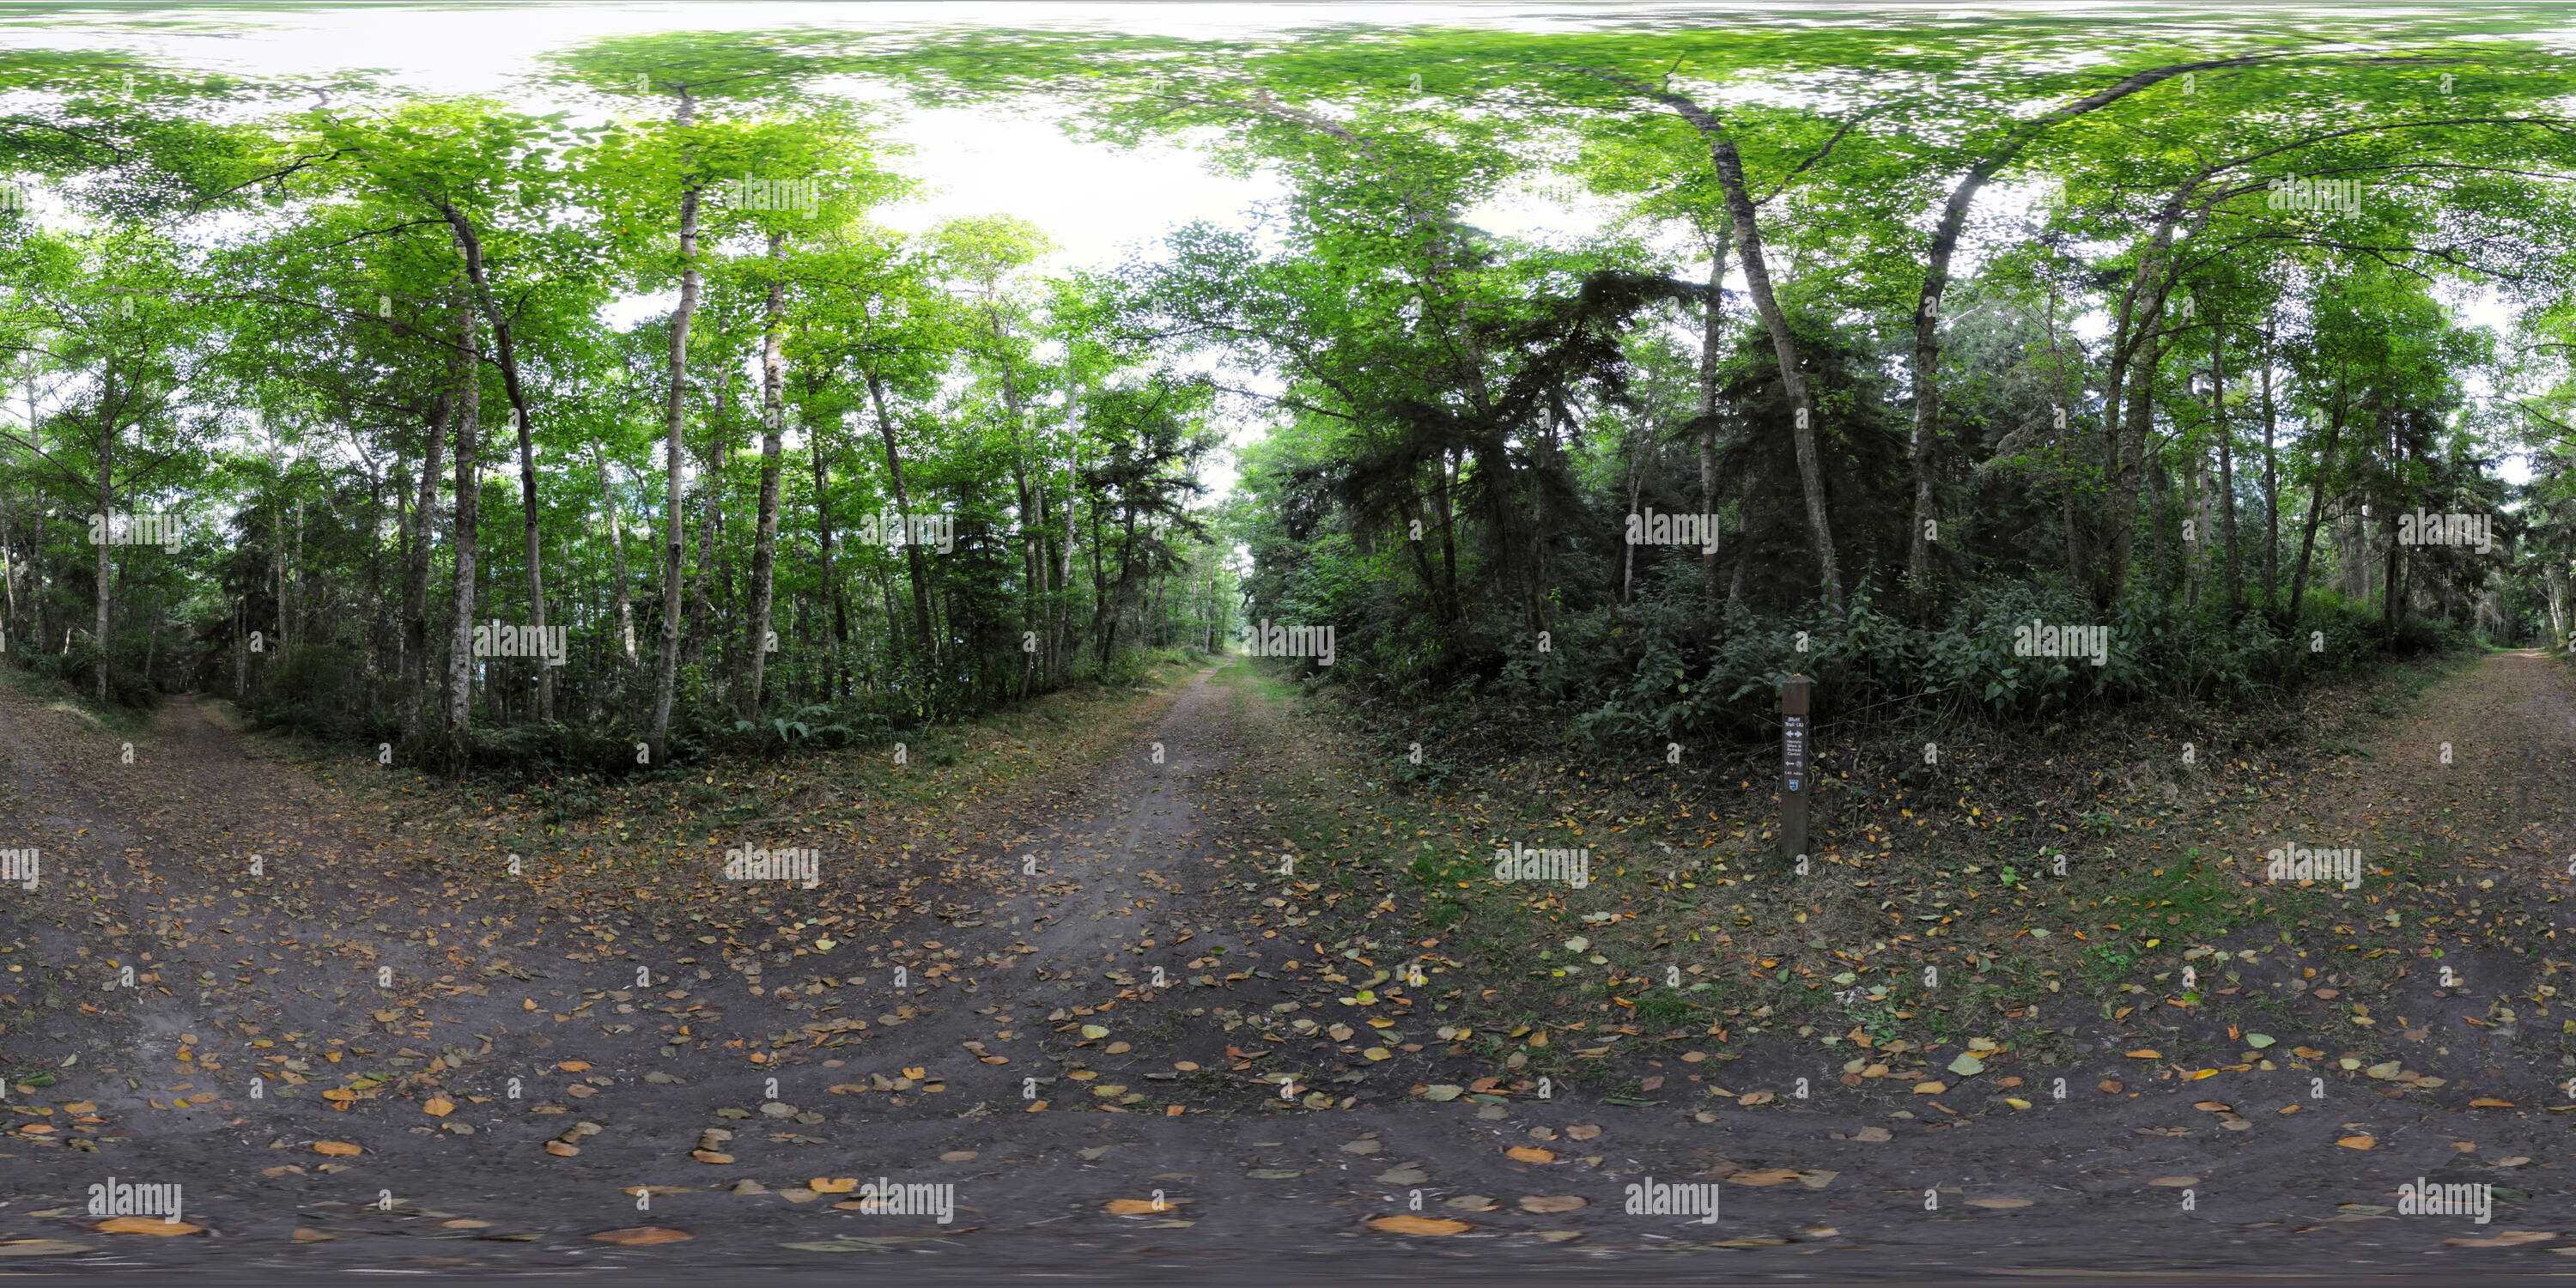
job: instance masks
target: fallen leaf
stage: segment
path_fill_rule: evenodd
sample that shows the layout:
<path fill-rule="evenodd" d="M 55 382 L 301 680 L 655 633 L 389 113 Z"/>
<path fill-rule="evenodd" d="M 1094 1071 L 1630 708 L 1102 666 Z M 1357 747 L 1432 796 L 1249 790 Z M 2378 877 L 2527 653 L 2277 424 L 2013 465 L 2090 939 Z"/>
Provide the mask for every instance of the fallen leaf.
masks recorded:
<path fill-rule="evenodd" d="M 289 1238 L 291 1243 L 300 1244 L 335 1241 L 337 1236 L 321 1230 L 308 1227 L 297 1227 Z"/>
<path fill-rule="evenodd" d="M 1538 1164 L 1552 1163 L 1557 1156 L 1551 1151 L 1534 1147 L 1513 1147 L 1506 1150 L 1508 1156 L 1519 1161 Z"/>
<path fill-rule="evenodd" d="M 1768 1090 L 1762 1090 L 1743 1094 L 1736 1099 L 1739 1106 L 1750 1107 L 1768 1103 L 1775 1099 L 1774 1093 Z"/>
<path fill-rule="evenodd" d="M 1464 1091 L 1463 1087 L 1450 1084 L 1435 1084 L 1426 1088 L 1422 1095 L 1423 1099 L 1435 1102 L 1446 1102 L 1456 1100 Z"/>
<path fill-rule="evenodd" d="M 1587 1200 L 1579 1196 L 1567 1195 L 1550 1195 L 1546 1196 L 1525 1196 L 1518 1200 L 1518 1207 L 1526 1213 L 1550 1214 L 1575 1210 L 1587 1206 Z"/>
<path fill-rule="evenodd" d="M 818 1178 L 808 1180 L 807 1188 L 817 1193 L 826 1194 L 848 1193 L 857 1189 L 859 1183 L 856 1178 Z"/>
<path fill-rule="evenodd" d="M 1949 1072 L 1962 1076 L 1972 1076 L 1983 1072 L 1985 1065 L 1974 1055 L 1963 1051 L 1945 1066 Z"/>
<path fill-rule="evenodd" d="M 322 1140 L 314 1142 L 313 1151 L 319 1154 L 338 1156 L 355 1156 L 363 1153 L 361 1147 L 353 1143 L 330 1140 Z"/>
<path fill-rule="evenodd" d="M 590 1240 L 625 1246 L 648 1246 L 690 1240 L 695 1236 L 684 1231 L 665 1227 L 642 1226 L 622 1228 L 595 1233 L 588 1236 Z"/>
<path fill-rule="evenodd" d="M 2125 1057 L 2139 1059 L 2162 1059 L 2161 1053 L 2156 1050 L 2144 1048 L 2125 1052 Z"/>
<path fill-rule="evenodd" d="M 1934 1081 L 1928 1081 L 1915 1084 L 1912 1091 L 1916 1094 L 1928 1095 L 1944 1093 L 1947 1089 L 1944 1083 Z"/>
<path fill-rule="evenodd" d="M 423 1104 L 423 1111 L 431 1116 L 444 1117 L 453 1112 L 455 1107 L 454 1103 L 442 1095 L 434 1096 Z"/>
<path fill-rule="evenodd" d="M 197 1234 L 207 1226 L 194 1226 L 186 1221 L 164 1221 L 158 1216 L 112 1216 L 89 1227 L 101 1234 L 154 1234 L 164 1239 L 175 1234 Z"/>
<path fill-rule="evenodd" d="M 2558 1237 L 2555 1232 L 2504 1230 L 2486 1238 L 2453 1238 L 2444 1240 L 2444 1246 L 2482 1248 L 2508 1247 L 2547 1241 Z"/>
<path fill-rule="evenodd" d="M 1864 1127 L 1850 1137 L 1854 1141 L 1874 1143 L 1887 1141 L 1893 1138 L 1892 1131 L 1882 1126 L 1870 1125 Z"/>
<path fill-rule="evenodd" d="M 1123 1215 L 1152 1214 L 1167 1211 L 1180 1204 L 1195 1202 L 1191 1199 L 1165 1198 L 1159 1206 L 1152 1199 L 1114 1199 L 1106 1201 L 1102 1206 L 1109 1213 Z"/>
<path fill-rule="evenodd" d="M 1736 1173 L 1725 1178 L 1727 1182 L 1754 1187 L 1770 1187 L 1798 1180 L 1802 1177 L 1797 1170 L 1784 1168 L 1759 1171 L 1748 1171 Z"/>
<path fill-rule="evenodd" d="M 2514 1107 L 2515 1102 L 2492 1097 L 2477 1097 L 2470 1101 L 2471 1107 Z"/>
<path fill-rule="evenodd" d="M 2123 1084 L 2115 1080 L 2105 1079 L 2097 1084 L 2099 1090 L 2108 1094 L 2120 1094 L 2124 1089 Z"/>
<path fill-rule="evenodd" d="M 1371 1228 L 1392 1234 L 1438 1237 L 1456 1235 L 1475 1228 L 1472 1223 L 1450 1219 L 1422 1217 L 1409 1215 L 1395 1215 L 1371 1219 L 1365 1223 Z"/>
<path fill-rule="evenodd" d="M 580 1154 L 579 1148 L 558 1140 L 551 1140 L 544 1143 L 544 1151 L 550 1154 L 561 1157 L 568 1157 Z"/>
<path fill-rule="evenodd" d="M 71 1255 L 91 1251 L 90 1246 L 62 1240 L 39 1238 L 0 1240 L 0 1257 Z"/>
<path fill-rule="evenodd" d="M 2016 1209 L 2032 1206 L 2034 1201 L 2020 1198 L 1980 1198 L 1967 1201 L 1969 1206 L 1988 1209 Z"/>
<path fill-rule="evenodd" d="M 1547 1243 L 1563 1243 L 1573 1241 L 1584 1237 L 1585 1232 L 1574 1230 L 1529 1231 L 1535 1237 Z"/>
<path fill-rule="evenodd" d="M 1499 1205 L 1495 1200 L 1487 1196 L 1470 1194 L 1453 1197 L 1444 1201 L 1443 1205 L 1454 1209 L 1473 1212 L 1483 1212 L 1495 1210 Z"/>
<path fill-rule="evenodd" d="M 2158 1187 L 2179 1188 L 2192 1186 L 2199 1183 L 2200 1178 L 2186 1175 L 2154 1177 L 2147 1184 Z"/>
<path fill-rule="evenodd" d="M 2343 1147 L 2358 1150 L 2368 1150 L 2374 1148 L 2376 1144 L 2375 1139 L 2368 1136 L 2356 1135 L 2340 1138 L 2334 1143 Z"/>
<path fill-rule="evenodd" d="M 1589 1141 L 1602 1135 L 1602 1129 L 1599 1125 L 1587 1124 L 1579 1124 L 1568 1127 L 1566 1131 L 1568 1138 L 1578 1141 Z"/>
<path fill-rule="evenodd" d="M 89 1228 L 96 1232 L 116 1234 L 138 1234 L 166 1237 L 200 1233 L 204 1227 L 183 1221 L 169 1221 L 159 1217 L 128 1216 L 111 1218 L 92 1224 Z"/>

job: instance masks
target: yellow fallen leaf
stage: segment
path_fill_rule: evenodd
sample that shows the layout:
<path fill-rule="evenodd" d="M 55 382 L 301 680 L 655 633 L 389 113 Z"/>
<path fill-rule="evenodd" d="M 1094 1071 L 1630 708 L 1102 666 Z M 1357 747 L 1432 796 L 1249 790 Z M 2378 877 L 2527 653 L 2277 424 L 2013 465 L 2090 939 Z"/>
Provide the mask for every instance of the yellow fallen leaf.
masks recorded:
<path fill-rule="evenodd" d="M 593 1067 L 589 1062 L 580 1060 L 561 1061 L 557 1067 L 561 1072 L 576 1073 L 587 1071 Z"/>
<path fill-rule="evenodd" d="M 1552 1151 L 1540 1148 L 1523 1146 L 1506 1149 L 1507 1156 L 1519 1161 L 1539 1164 L 1552 1163 L 1556 1157 Z"/>
<path fill-rule="evenodd" d="M 624 1228 L 600 1232 L 587 1236 L 591 1240 L 626 1246 L 648 1246 L 694 1239 L 692 1234 L 672 1228 L 644 1226 Z"/>
<path fill-rule="evenodd" d="M 2339 1138 L 2335 1143 L 2342 1147 L 2359 1150 L 2366 1150 L 2374 1148 L 2376 1144 L 2375 1139 L 2368 1136 L 2356 1135 Z"/>
<path fill-rule="evenodd" d="M 1177 1205 L 1194 1202 L 1191 1198 L 1167 1198 L 1159 1205 L 1152 1199 L 1114 1199 L 1105 1201 L 1102 1206 L 1107 1211 L 1113 1214 L 1125 1215 L 1154 1214 L 1170 1210 Z"/>
<path fill-rule="evenodd" d="M 1730 1183 L 1756 1187 L 1767 1187 L 1783 1184 L 1801 1179 L 1801 1174 L 1797 1170 L 1784 1168 L 1759 1171 L 1748 1171 L 1736 1173 L 1725 1178 Z"/>
<path fill-rule="evenodd" d="M 580 1151 L 578 1147 L 571 1145 L 559 1140 L 551 1140 L 544 1143 L 544 1151 L 550 1154 L 561 1157 L 568 1157 L 578 1155 Z"/>
<path fill-rule="evenodd" d="M 1915 1084 L 1912 1091 L 1916 1094 L 1940 1094 L 1946 1091 L 1945 1084 L 1935 1081 L 1927 1081 Z"/>
<path fill-rule="evenodd" d="M 2471 1100 L 2470 1105 L 2474 1107 L 2514 1107 L 2515 1102 L 2492 1097 L 2478 1097 Z"/>
<path fill-rule="evenodd" d="M 808 1180 L 807 1188 L 819 1193 L 830 1194 L 853 1192 L 859 1184 L 856 1178 L 818 1178 Z"/>
<path fill-rule="evenodd" d="M 2443 1246 L 2482 1248 L 2499 1248 L 2546 1241 L 2559 1237 L 2553 1232 L 2505 1230 L 2486 1238 L 2461 1237 L 2446 1239 Z"/>
<path fill-rule="evenodd" d="M 2004 1102 L 2017 1109 L 2026 1110 L 2032 1107 L 2031 1102 L 2020 1098 L 2006 1097 Z"/>
<path fill-rule="evenodd" d="M 1980 1198 L 1967 1201 L 1969 1206 L 1988 1209 L 2017 1209 L 2034 1205 L 2032 1200 L 2017 1198 Z"/>
<path fill-rule="evenodd" d="M 1567 1195 L 1548 1195 L 1544 1196 L 1524 1196 L 1518 1202 L 1520 1209 L 1528 1213 L 1550 1214 L 1575 1210 L 1587 1206 L 1587 1200 L 1579 1196 Z"/>
<path fill-rule="evenodd" d="M 314 1143 L 313 1151 L 320 1154 L 338 1156 L 355 1156 L 363 1153 L 361 1147 L 353 1143 L 330 1140 L 321 1140 Z"/>
<path fill-rule="evenodd" d="M 1396 1215 L 1371 1219 L 1365 1223 L 1372 1229 L 1394 1234 L 1436 1237 L 1456 1235 L 1475 1228 L 1472 1223 L 1456 1220 L 1405 1215 Z"/>
<path fill-rule="evenodd" d="M 2153 1049 L 2138 1049 L 2124 1053 L 2127 1058 L 2144 1059 L 2162 1059 L 2160 1052 Z"/>
<path fill-rule="evenodd" d="M 437 1095 L 423 1103 L 423 1111 L 432 1116 L 445 1117 L 455 1110 L 454 1103 L 442 1095 Z"/>
<path fill-rule="evenodd" d="M 166 1237 L 200 1233 L 204 1227 L 183 1221 L 169 1221 L 156 1217 L 129 1216 L 111 1218 L 92 1224 L 89 1228 L 96 1232 L 118 1234 L 136 1234 Z"/>

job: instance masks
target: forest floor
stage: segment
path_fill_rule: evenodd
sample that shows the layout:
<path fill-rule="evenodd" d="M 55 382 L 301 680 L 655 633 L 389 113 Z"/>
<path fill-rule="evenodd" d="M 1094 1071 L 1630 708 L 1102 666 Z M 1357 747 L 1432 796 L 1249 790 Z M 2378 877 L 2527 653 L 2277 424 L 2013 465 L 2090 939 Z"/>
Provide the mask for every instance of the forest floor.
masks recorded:
<path fill-rule="evenodd" d="M 2098 1271 L 2386 1276 L 2563 1270 L 2576 1240 L 2559 936 L 2576 837 L 2576 699 L 2557 661 L 2507 652 L 2314 695 L 2278 736 L 2212 742 L 2207 773 L 2173 771 L 2077 739 L 2056 780 L 2009 744 L 1957 752 L 2031 772 L 1839 804 L 1808 879 L 1764 865 L 1760 826 L 1674 788 L 1641 805 L 1627 782 L 1522 787 L 1498 769 L 1439 793 L 1397 791 L 1312 702 L 1239 660 L 1126 695 L 1061 696 L 907 749 L 710 766 L 696 783 L 508 794 L 247 737 L 184 697 L 143 737 L 0 685 L 0 844 L 40 850 L 36 886 L 0 888 L 0 1062 L 10 1086 L 0 1256 L 41 1273 L 187 1272 L 252 1282 L 355 1273 L 816 1277 L 895 1269 L 910 1279 L 1427 1278 L 1912 1280 Z M 1480 877 L 1493 847 L 1554 829 L 1596 850 L 1587 889 L 1504 888 Z M 2361 891 L 2263 883 L 2261 852 L 2283 842 L 2362 849 L 2372 865 Z M 1995 817 L 2069 835 L 2070 876 L 1995 873 Z M 89 1197 L 107 1183 L 181 1186 L 184 1221 L 101 1230 Z M 2414 1179 L 2493 1184 L 2494 1218 L 2400 1215 L 2395 1188 Z M 1631 1184 L 1714 1184 L 1723 1219 L 1630 1214 Z M 856 1185 L 952 1186 L 952 1219 L 862 1211 Z M 811 850 L 815 883 L 724 879 L 726 850 Z"/>

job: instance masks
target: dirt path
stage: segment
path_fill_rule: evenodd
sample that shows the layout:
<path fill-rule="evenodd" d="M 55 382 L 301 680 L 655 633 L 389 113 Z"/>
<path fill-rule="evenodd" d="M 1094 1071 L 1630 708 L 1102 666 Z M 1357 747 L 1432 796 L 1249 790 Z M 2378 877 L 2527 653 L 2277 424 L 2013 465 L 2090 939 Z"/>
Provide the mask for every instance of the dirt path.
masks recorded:
<path fill-rule="evenodd" d="M 919 956 L 853 958 L 822 987 L 778 978 L 813 968 L 771 953 L 772 981 L 643 921 L 615 921 L 622 953 L 559 918 L 486 869 L 447 865 L 305 770 L 261 758 L 184 700 L 123 765 L 119 740 L 0 688 L 6 840 L 44 847 L 46 880 L 3 905 L 18 1006 L 1 1040 L 18 1077 L 49 1067 L 59 1082 L 14 1097 L 20 1121 L 55 1127 L 0 1143 L 13 1174 L 0 1225 L 0 1251 L 55 1272 L 179 1268 L 247 1281 L 357 1272 L 699 1275 L 716 1267 L 792 1282 L 899 1264 L 908 1279 L 1320 1278 L 1725 1276 L 1878 1279 L 2015 1267 L 2302 1268 L 2348 1279 L 2547 1252 L 2443 1248 L 2443 1238 L 2563 1225 L 2568 1116 L 2513 1110 L 2448 1114 L 2286 1068 L 2196 1083 L 2150 1082 L 2107 1024 L 2084 1021 L 2085 1059 L 2031 1074 L 2029 1112 L 1836 1095 L 1743 1109 L 1719 1098 L 1632 1109 L 1572 1084 L 1547 1101 L 1429 1103 L 1369 1082 L 1352 1048 L 1283 1022 L 1346 1014 L 1280 966 L 1307 948 L 1241 930 L 1231 915 L 1273 887 L 1246 853 L 1263 833 L 1241 766 L 1238 692 L 1201 674 L 1152 712 L 1136 745 L 1064 780 L 971 808 L 987 837 L 951 893 L 990 890 L 972 916 L 918 917 L 889 936 Z M 2450 684 L 2336 796 L 2385 843 L 2430 828 L 2508 873 L 2565 851 L 2572 707 L 2562 671 L 2542 657 L 2507 654 Z M 2492 1228 L 2357 1210 L 2412 1176 L 2510 1180 L 2536 1199 Z M 86 1187 L 108 1180 L 181 1184 L 202 1237 L 155 1239 L 90 1233 Z M 953 1220 L 856 1212 L 801 1185 L 814 1176 L 953 1186 Z M 1647 1181 L 1723 1184 L 1723 1222 L 1624 1213 L 1626 1186 Z M 1267 1103 L 1256 1079 L 1282 1075 L 1346 1098 L 1330 1113 Z M 1402 1238 L 1360 1224 L 1387 1215 L 1467 1221 L 1454 1237 Z M 588 1236 L 637 1225 L 687 1231 L 690 1240 L 627 1248 Z M 1810 1047 L 1734 1066 L 1813 1060 L 1813 1085 L 1830 1090 L 1840 1061 Z M 2448 740 L 2452 766 L 2389 774 L 2411 749 Z M 2464 1051 L 2513 1034 L 2453 1021 Z M 332 1108 L 352 1068 L 385 1075 Z M 2285 822 L 2284 833 L 2347 826 L 2325 817 Z M 316 1154 L 315 1141 L 354 1142 L 356 1157 Z M 2366 1155 L 2332 1143 L 2357 1131 L 2376 1139 Z M 2193 1104 L 2229 1102 L 2241 1131 Z"/>

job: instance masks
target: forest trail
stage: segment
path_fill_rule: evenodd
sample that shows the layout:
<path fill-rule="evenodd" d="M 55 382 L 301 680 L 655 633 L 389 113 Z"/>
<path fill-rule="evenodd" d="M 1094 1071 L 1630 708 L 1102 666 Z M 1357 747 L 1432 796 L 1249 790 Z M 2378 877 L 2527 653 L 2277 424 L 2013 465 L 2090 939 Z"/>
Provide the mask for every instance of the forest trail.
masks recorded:
<path fill-rule="evenodd" d="M 1299 1112 L 1258 1097 L 1264 1076 L 1362 1093 L 1369 1064 L 1274 1012 L 1346 1013 L 1292 990 L 1298 944 L 1240 921 L 1268 889 L 1237 688 L 1206 671 L 1131 704 L 1111 753 L 964 808 L 991 839 L 954 868 L 945 893 L 980 899 L 972 916 L 909 899 L 886 938 L 920 947 L 900 988 L 885 964 L 821 988 L 684 964 L 647 921 L 617 924 L 655 978 L 638 988 L 634 968 L 483 866 L 439 865 L 363 800 L 250 745 L 181 699 L 123 766 L 120 738 L 0 689 L 6 826 L 48 848 L 43 888 L 5 904 L 28 1002 L 99 1007 L 101 1038 L 79 1046 L 30 1010 L 5 1035 L 14 1077 L 49 1067 L 58 1081 L 21 1097 L 0 1235 L 66 1271 L 179 1266 L 248 1283 L 304 1272 L 472 1270 L 642 1275 L 756 1267 L 783 1281 L 846 1279 L 849 1256 L 901 1254 L 910 1279 L 1067 1278 L 1133 1282 L 1254 1274 L 1293 1254 L 1310 1273 L 1411 1275 L 1475 1254 L 1489 1278 L 1577 1275 L 1601 1262 L 1814 1277 L 1820 1251 L 1842 1277 L 1922 1280 L 1939 1269 L 2097 1265 L 2115 1251 L 2135 1269 L 2331 1263 L 2352 1276 L 2412 1265 L 2460 1230 L 2428 1223 L 2331 1226 L 2408 1176 L 2488 1175 L 2547 1190 L 2568 1173 L 2565 1123 L 2542 1113 L 2433 1111 L 2336 1079 L 2322 1102 L 2290 1071 L 2158 1084 L 2107 1043 L 2064 1074 L 2080 1094 L 2022 1117 L 1849 1095 L 1745 1109 L 1724 1098 L 1604 1105 L 1612 1070 L 1540 1100 L 1426 1102 L 1382 1088 L 1341 1112 Z M 2503 871 L 2561 850 L 2571 703 L 2563 671 L 2538 655 L 2499 654 L 2439 684 L 2393 736 L 2308 796 L 2336 808 L 2282 827 L 2306 842 L 2369 826 L 2372 846 L 2438 833 Z M 196 1239 L 92 1234 L 82 1195 L 110 1176 L 184 1185 Z M 816 1177 L 953 1185 L 953 1220 L 856 1212 Z M 1623 1188 L 1646 1179 L 1724 1184 L 1724 1222 L 1626 1215 Z M 1464 1222 L 1455 1237 L 1399 1238 L 1361 1223 L 1390 1215 Z M 2170 1176 L 2195 1177 L 2202 1236 L 2176 1240 Z M 685 1232 L 687 1241 L 627 1247 L 591 1236 L 637 1226 Z M 2427 1046 L 2512 1038 L 2453 1017 Z M 2194 1102 L 2222 1093 L 2250 1127 L 2219 1130 Z M 1712 1075 L 1744 1092 L 1760 1055 Z M 2366 1157 L 2332 1143 L 2357 1129 L 2380 1141 Z M 115 988 L 108 961 L 139 966 L 139 988 Z M 2116 1098 L 2088 1091 L 2112 1075 L 2138 1083 Z M 241 863 L 253 851 L 272 861 L 256 886 Z"/>

